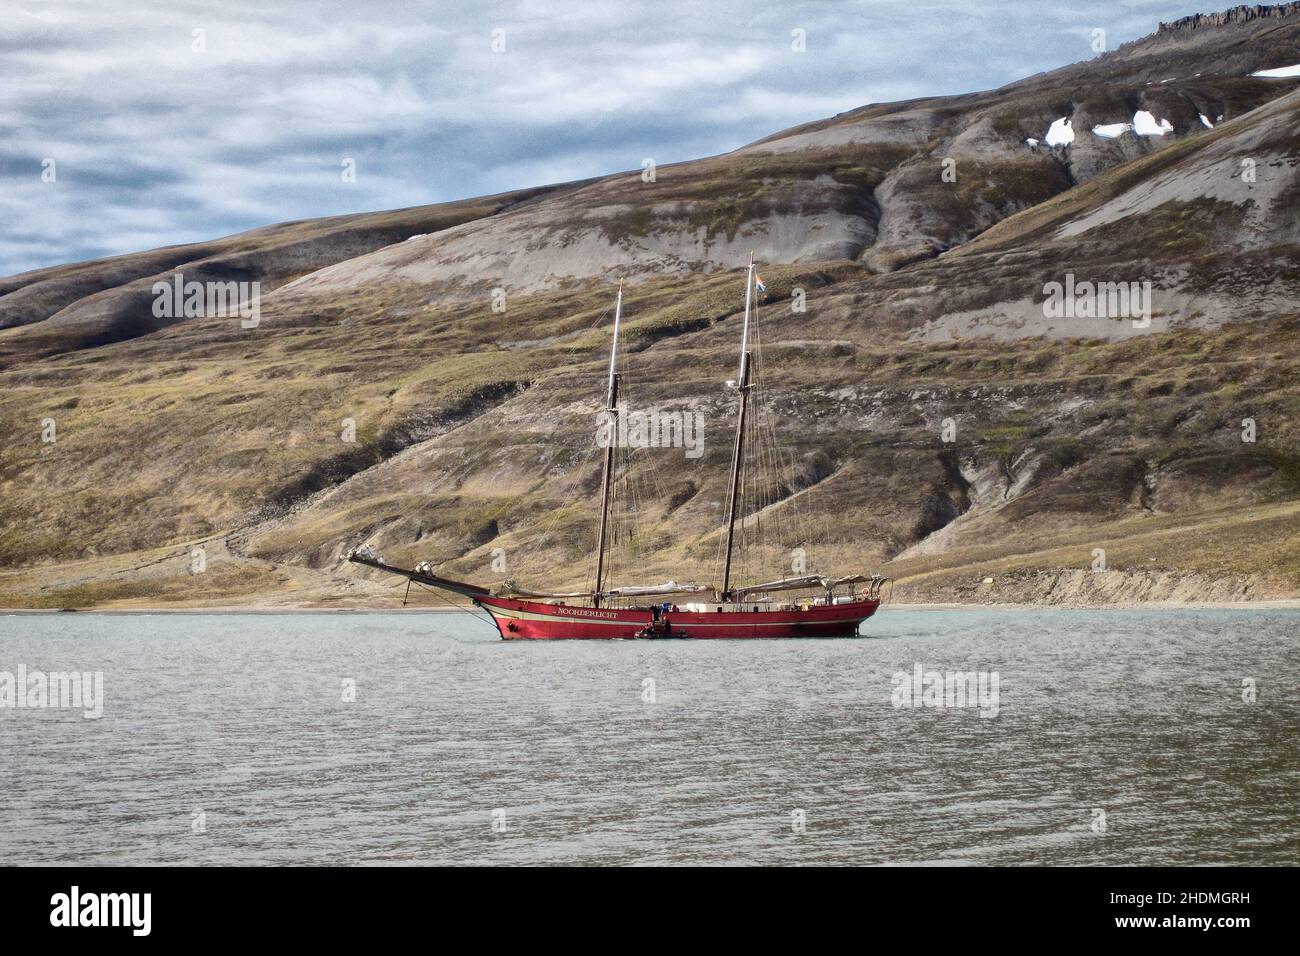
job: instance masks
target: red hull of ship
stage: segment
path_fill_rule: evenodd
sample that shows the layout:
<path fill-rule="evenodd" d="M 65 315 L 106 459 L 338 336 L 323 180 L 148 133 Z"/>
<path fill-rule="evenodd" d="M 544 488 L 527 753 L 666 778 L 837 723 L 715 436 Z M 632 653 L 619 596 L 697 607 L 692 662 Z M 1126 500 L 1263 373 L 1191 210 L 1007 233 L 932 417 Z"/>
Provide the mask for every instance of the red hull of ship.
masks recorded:
<path fill-rule="evenodd" d="M 877 599 L 834 605 L 813 606 L 806 610 L 723 611 L 719 612 L 671 611 L 656 621 L 649 608 L 593 608 L 496 597 L 479 597 L 475 601 L 492 615 L 504 640 L 597 639 L 665 639 L 818 638 L 855 636 L 862 621 L 874 614 L 881 602 Z"/>

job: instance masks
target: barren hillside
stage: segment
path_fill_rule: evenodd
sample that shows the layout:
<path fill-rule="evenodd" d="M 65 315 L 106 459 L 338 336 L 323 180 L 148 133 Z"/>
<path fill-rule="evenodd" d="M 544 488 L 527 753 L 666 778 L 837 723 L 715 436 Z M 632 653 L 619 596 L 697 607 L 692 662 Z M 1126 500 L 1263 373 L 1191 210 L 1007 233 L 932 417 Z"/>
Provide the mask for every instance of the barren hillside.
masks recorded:
<path fill-rule="evenodd" d="M 590 575 L 599 461 L 593 441 L 616 277 L 627 276 L 627 398 L 638 407 L 700 411 L 707 428 L 701 458 L 668 447 L 640 453 L 624 481 L 637 488 L 640 530 L 614 569 L 646 578 L 713 579 L 732 422 L 743 261 L 755 249 L 767 287 L 759 307 L 767 417 L 780 441 L 780 475 L 763 515 L 772 535 L 743 572 L 780 571 L 798 547 L 822 570 L 882 570 L 898 580 L 895 599 L 1000 601 L 1231 600 L 1300 596 L 1300 259 L 1300 79 L 1250 75 L 1300 63 L 1300 8 L 1289 4 L 1180 21 L 1120 50 L 988 92 L 867 107 L 770 136 L 731 154 L 592 180 L 408 210 L 285 224 L 207 243 L 48 269 L 0 280 L 0 502 L 0 605 L 45 607 L 148 604 L 386 604 L 401 593 L 341 560 L 345 549 L 366 541 L 398 564 L 428 559 L 445 573 L 481 580 L 581 585 Z M 176 275 L 263 282 L 262 321 L 250 330 L 232 318 L 157 319 L 150 287 Z M 1146 315 L 1052 314 L 1046 288 L 1063 283 L 1149 283 Z M 1052 126 L 1074 133 L 1069 145 L 1048 145 Z"/>

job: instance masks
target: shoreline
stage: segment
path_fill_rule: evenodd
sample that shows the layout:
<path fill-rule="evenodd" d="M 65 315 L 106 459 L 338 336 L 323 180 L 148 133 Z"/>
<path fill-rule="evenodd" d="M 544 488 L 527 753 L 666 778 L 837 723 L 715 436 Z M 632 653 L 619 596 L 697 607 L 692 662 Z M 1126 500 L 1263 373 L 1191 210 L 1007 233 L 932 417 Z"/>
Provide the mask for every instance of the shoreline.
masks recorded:
<path fill-rule="evenodd" d="M 371 607 L 285 607 L 231 606 L 159 607 L 138 607 L 70 608 L 40 608 L 0 607 L 0 616 L 52 615 L 72 613 L 91 615 L 249 615 L 281 616 L 294 615 L 402 615 L 472 613 L 471 609 L 445 606 L 381 608 Z M 1061 610 L 1068 611 L 1205 610 L 1300 610 L 1300 598 L 1238 602 L 1135 602 L 1091 605 L 1008 603 L 898 603 L 881 605 L 876 614 L 900 611 L 917 612 L 972 610 L 1011 611 Z"/>

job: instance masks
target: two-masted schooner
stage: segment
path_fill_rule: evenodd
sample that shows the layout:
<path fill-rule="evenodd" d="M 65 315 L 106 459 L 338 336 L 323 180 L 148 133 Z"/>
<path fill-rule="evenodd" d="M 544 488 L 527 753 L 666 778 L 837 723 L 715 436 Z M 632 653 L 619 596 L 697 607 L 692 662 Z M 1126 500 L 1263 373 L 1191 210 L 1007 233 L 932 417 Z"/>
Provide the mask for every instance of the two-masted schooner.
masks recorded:
<path fill-rule="evenodd" d="M 510 581 L 496 590 L 435 575 L 425 562 L 410 570 L 389 565 L 369 547 L 353 548 L 346 556 L 349 561 L 403 576 L 413 583 L 463 596 L 490 615 L 503 639 L 788 638 L 855 636 L 861 623 L 879 609 L 883 576 L 858 574 L 840 577 L 806 574 L 742 586 L 733 585 L 732 575 L 747 419 L 750 414 L 753 357 L 750 345 L 751 315 L 757 275 L 752 253 L 747 272 L 738 380 L 728 383 L 738 391 L 738 412 L 730 475 L 720 587 L 670 582 L 662 585 L 606 587 L 611 496 L 615 475 L 615 441 L 605 443 L 594 587 L 589 591 L 559 593 L 523 590 Z M 604 412 L 617 423 L 619 394 L 618 348 L 622 319 L 623 289 L 620 281 L 616 302 Z M 803 591 L 809 595 L 798 602 L 775 600 L 772 595 Z"/>

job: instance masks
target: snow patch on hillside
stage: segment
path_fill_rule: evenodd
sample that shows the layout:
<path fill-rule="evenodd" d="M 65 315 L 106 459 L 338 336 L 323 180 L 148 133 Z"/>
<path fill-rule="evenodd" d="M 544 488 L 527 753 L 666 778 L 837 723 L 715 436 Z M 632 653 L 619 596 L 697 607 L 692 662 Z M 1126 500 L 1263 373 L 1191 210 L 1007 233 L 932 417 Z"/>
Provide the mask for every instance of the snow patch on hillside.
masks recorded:
<path fill-rule="evenodd" d="M 1158 123 L 1150 111 L 1140 110 L 1134 113 L 1132 125 L 1133 131 L 1139 136 L 1162 136 L 1173 131 L 1173 126 L 1167 119 L 1161 118 Z"/>
<path fill-rule="evenodd" d="M 1103 138 L 1113 139 L 1133 129 L 1132 123 L 1116 123 L 1115 124 L 1097 125 L 1092 128 L 1093 135 Z"/>
<path fill-rule="evenodd" d="M 1262 78 L 1279 78 L 1300 77 L 1300 64 L 1290 66 L 1263 70 L 1249 74 L 1253 77 Z"/>
<path fill-rule="evenodd" d="M 1049 146 L 1068 145 L 1073 142 L 1075 135 L 1068 117 L 1061 117 L 1052 123 L 1044 137 L 1044 142 Z"/>

